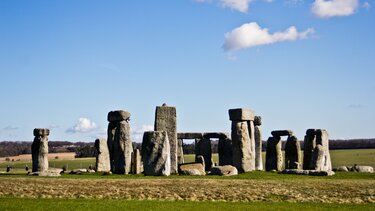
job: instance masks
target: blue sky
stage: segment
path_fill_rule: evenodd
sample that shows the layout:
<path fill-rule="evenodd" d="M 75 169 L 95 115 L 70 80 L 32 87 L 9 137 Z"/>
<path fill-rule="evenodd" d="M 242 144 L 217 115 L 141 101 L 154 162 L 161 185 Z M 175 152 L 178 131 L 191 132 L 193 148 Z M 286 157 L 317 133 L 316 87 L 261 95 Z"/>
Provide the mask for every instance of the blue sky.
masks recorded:
<path fill-rule="evenodd" d="M 307 128 L 327 128 L 331 138 L 375 138 L 375 17 L 373 0 L 272 0 L 229 0 L 129 1 L 57 0 L 53 1 L 3 0 L 0 4 L 0 98 L 0 140 L 18 140 L 31 141 L 33 128 L 42 127 L 51 128 L 50 140 L 94 141 L 96 137 L 105 136 L 107 113 L 112 110 L 123 109 L 132 113 L 133 140 L 140 141 L 143 130 L 153 129 L 155 106 L 165 103 L 177 107 L 178 131 L 217 131 L 230 132 L 228 109 L 241 107 L 250 108 L 263 117 L 264 140 L 276 129 L 292 129 L 301 140 Z"/>

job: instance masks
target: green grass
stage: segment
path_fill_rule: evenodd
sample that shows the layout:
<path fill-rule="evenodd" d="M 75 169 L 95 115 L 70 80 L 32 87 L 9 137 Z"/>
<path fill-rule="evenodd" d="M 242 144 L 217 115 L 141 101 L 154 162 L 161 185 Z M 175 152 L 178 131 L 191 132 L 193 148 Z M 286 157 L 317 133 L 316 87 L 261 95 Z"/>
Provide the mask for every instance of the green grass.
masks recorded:
<path fill-rule="evenodd" d="M 184 201 L 165 201 L 143 200 L 111 200 L 89 199 L 48 199 L 12 198 L 0 198 L 0 206 L 1 210 L 318 210 L 329 209 L 352 210 L 375 210 L 375 204 L 338 204 L 316 203 L 300 203 L 278 202 L 214 202 L 206 201 L 202 202 Z"/>

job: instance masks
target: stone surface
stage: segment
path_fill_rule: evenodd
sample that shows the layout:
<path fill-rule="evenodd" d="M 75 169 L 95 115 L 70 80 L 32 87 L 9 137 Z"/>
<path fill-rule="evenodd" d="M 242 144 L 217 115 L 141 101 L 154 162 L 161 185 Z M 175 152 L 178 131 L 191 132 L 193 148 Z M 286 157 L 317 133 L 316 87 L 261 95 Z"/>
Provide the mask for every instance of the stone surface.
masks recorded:
<path fill-rule="evenodd" d="M 224 166 L 216 166 L 211 168 L 211 170 L 210 174 L 212 175 L 229 176 L 238 175 L 238 171 L 235 166 L 230 165 L 226 165 Z"/>
<path fill-rule="evenodd" d="M 347 167 L 345 166 L 339 166 L 336 170 L 336 171 L 341 172 L 348 172 L 349 171 Z"/>
<path fill-rule="evenodd" d="M 198 155 L 196 158 L 196 163 L 199 163 L 203 165 L 203 166 L 205 170 L 205 166 L 206 166 L 204 157 L 202 155 Z"/>
<path fill-rule="evenodd" d="M 234 109 L 229 109 L 229 116 L 231 121 L 254 121 L 254 113 L 251 109 L 243 108 L 238 108 Z"/>
<path fill-rule="evenodd" d="M 89 171 L 86 169 L 76 169 L 72 170 L 69 174 L 79 174 L 86 173 Z"/>
<path fill-rule="evenodd" d="M 184 159 L 183 146 L 183 141 L 182 139 L 178 139 L 177 155 L 178 164 L 180 164 L 184 163 Z"/>
<path fill-rule="evenodd" d="M 110 122 L 114 122 L 127 121 L 129 120 L 131 115 L 128 111 L 121 110 L 117 110 L 115 111 L 111 111 L 108 113 L 107 120 Z"/>
<path fill-rule="evenodd" d="M 246 172 L 250 171 L 255 170 L 255 147 L 254 138 L 250 136 L 255 132 L 250 130 L 254 129 L 252 121 L 232 121 L 231 134 L 232 140 L 233 162 L 233 166 L 235 166 L 240 173 Z"/>
<path fill-rule="evenodd" d="M 353 167 L 353 171 L 357 172 L 372 173 L 374 172 L 374 170 L 372 166 L 368 166 L 354 165 Z"/>
<path fill-rule="evenodd" d="M 309 170 L 313 169 L 312 164 L 312 160 L 313 154 L 316 144 L 315 129 L 308 129 L 304 138 L 304 150 L 303 169 L 305 170 Z"/>
<path fill-rule="evenodd" d="M 271 132 L 272 136 L 276 137 L 285 136 L 292 136 L 293 134 L 294 133 L 290 130 L 276 130 Z"/>
<path fill-rule="evenodd" d="M 336 174 L 332 171 L 331 170 L 327 171 L 308 170 L 292 169 L 286 169 L 281 172 L 281 173 L 286 174 L 306 175 L 315 176 L 332 176 Z"/>
<path fill-rule="evenodd" d="M 113 172 L 119 174 L 129 174 L 131 170 L 131 166 L 132 154 L 133 150 L 132 143 L 130 136 L 131 132 L 130 129 L 130 125 L 128 121 L 120 121 L 122 122 L 118 122 L 116 128 L 115 132 L 115 136 L 113 146 L 113 151 L 114 167 Z"/>
<path fill-rule="evenodd" d="M 255 116 L 254 119 L 254 124 L 255 126 L 259 126 L 262 125 L 262 120 L 261 116 Z"/>
<path fill-rule="evenodd" d="M 185 133 L 177 133 L 177 138 L 180 139 L 202 139 L 203 137 L 203 133 L 198 133 L 189 132 Z"/>
<path fill-rule="evenodd" d="M 200 163 L 186 163 L 188 164 L 183 164 L 179 165 L 179 171 L 178 171 L 180 175 L 205 175 L 205 172 L 204 165 L 203 165 Z"/>
<path fill-rule="evenodd" d="M 171 174 L 177 174 L 178 170 L 178 163 L 177 150 L 178 146 L 177 137 L 177 123 L 176 108 L 174 107 L 163 105 L 165 106 L 158 106 L 156 107 L 155 116 L 155 121 L 154 130 L 157 131 L 165 131 L 168 133 L 168 137 L 170 146 L 170 161 L 171 171 L 170 169 Z"/>
<path fill-rule="evenodd" d="M 262 131 L 260 126 L 255 126 L 254 131 L 255 149 L 255 170 L 259 170 L 262 171 L 263 169 L 262 151 Z M 254 122 L 255 124 L 255 121 Z"/>
<path fill-rule="evenodd" d="M 113 173 L 114 169 L 114 153 L 113 148 L 115 135 L 116 127 L 117 123 L 115 122 L 111 122 L 108 124 L 107 133 L 107 144 L 109 153 L 110 161 L 110 168 Z"/>
<path fill-rule="evenodd" d="M 48 159 L 48 139 L 49 129 L 43 129 L 38 128 L 34 129 L 33 133 L 35 136 L 34 140 L 31 147 L 32 155 L 32 171 L 35 172 L 43 172 L 47 171 L 49 166 Z"/>
<path fill-rule="evenodd" d="M 233 157 L 232 140 L 228 138 L 226 139 L 219 139 L 218 146 L 218 152 L 219 162 L 219 166 L 229 165 L 233 165 Z"/>
<path fill-rule="evenodd" d="M 134 149 L 134 150 L 132 154 L 132 171 L 130 171 L 134 174 L 140 174 L 142 172 L 141 165 L 141 157 L 139 149 Z"/>
<path fill-rule="evenodd" d="M 95 140 L 96 156 L 96 170 L 99 172 L 107 172 L 111 170 L 110 167 L 110 160 L 108 147 L 106 139 L 97 139 Z"/>
<path fill-rule="evenodd" d="M 57 169 L 52 168 L 48 169 L 49 170 L 39 172 L 39 171 L 35 172 L 31 172 L 27 174 L 30 176 L 39 176 L 52 177 L 56 177 L 61 176 L 61 172 L 63 172 L 63 170 L 61 169 Z"/>
<path fill-rule="evenodd" d="M 266 160 L 266 171 L 280 171 L 282 170 L 282 166 L 283 160 L 281 148 L 281 138 L 279 137 L 269 137 L 269 138 L 267 141 Z"/>
<path fill-rule="evenodd" d="M 148 131 L 144 132 L 142 144 L 142 157 L 144 169 L 144 174 L 147 176 L 169 176 L 171 172 L 170 146 L 169 144 L 168 133 L 165 131 Z"/>
<path fill-rule="evenodd" d="M 211 141 L 208 139 L 196 139 L 195 142 L 195 159 L 196 163 L 198 161 L 197 159 L 199 155 L 203 156 L 205 163 L 205 169 L 206 171 L 210 171 L 212 164 L 212 158 Z"/>
<path fill-rule="evenodd" d="M 331 157 L 330 159 L 328 133 L 326 130 L 322 129 L 318 129 L 316 132 L 316 147 L 315 147 L 313 156 L 312 165 L 313 169 L 316 170 L 327 171 L 332 170 Z"/>
<path fill-rule="evenodd" d="M 203 138 L 208 139 L 227 139 L 229 136 L 229 134 L 220 132 L 211 132 L 207 133 L 203 133 Z"/>
<path fill-rule="evenodd" d="M 301 151 L 300 144 L 296 136 L 289 136 L 287 140 L 285 146 L 285 169 L 299 169 L 302 167 L 301 162 Z"/>

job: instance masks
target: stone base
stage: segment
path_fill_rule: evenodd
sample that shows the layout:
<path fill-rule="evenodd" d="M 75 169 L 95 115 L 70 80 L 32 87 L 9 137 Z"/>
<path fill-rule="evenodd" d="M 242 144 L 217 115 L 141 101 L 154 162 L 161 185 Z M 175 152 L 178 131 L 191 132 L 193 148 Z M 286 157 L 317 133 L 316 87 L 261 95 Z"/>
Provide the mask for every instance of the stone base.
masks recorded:
<path fill-rule="evenodd" d="M 302 175 L 319 176 L 331 176 L 335 175 L 335 172 L 331 171 L 324 171 L 310 170 L 306 170 L 290 169 L 286 169 L 281 172 L 283 174 L 291 174 Z"/>
<path fill-rule="evenodd" d="M 36 172 L 31 172 L 27 174 L 30 176 L 39 176 L 52 177 L 56 177 L 61 176 L 61 172 L 63 172 L 63 169 L 50 169 L 46 171 Z"/>
<path fill-rule="evenodd" d="M 211 173 L 209 174 L 213 175 L 228 176 L 238 175 L 238 171 L 236 167 L 230 165 L 226 165 L 224 166 L 216 166 L 211 168 Z"/>

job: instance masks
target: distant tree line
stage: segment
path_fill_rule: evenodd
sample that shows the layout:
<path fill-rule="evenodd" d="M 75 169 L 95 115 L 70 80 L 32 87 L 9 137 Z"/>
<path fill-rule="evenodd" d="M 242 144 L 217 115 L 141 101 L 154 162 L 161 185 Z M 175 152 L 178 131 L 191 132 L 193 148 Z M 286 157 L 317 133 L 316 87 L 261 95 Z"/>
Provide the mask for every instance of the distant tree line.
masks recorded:
<path fill-rule="evenodd" d="M 96 152 L 93 142 L 80 142 L 58 141 L 49 141 L 49 152 L 52 153 L 71 152 L 75 152 L 77 157 L 94 157 Z M 12 141 L 4 141 L 0 143 L 0 157 L 16 156 L 22 154 L 31 154 L 31 146 L 32 142 Z M 330 140 L 329 144 L 330 150 L 339 149 L 358 149 L 375 148 L 375 139 L 353 139 L 345 140 L 342 139 L 338 140 Z M 183 142 L 183 148 L 184 154 L 195 154 L 195 143 L 188 144 Z M 212 153 L 218 153 L 218 140 L 211 140 Z M 133 148 L 141 150 L 142 144 L 133 142 Z M 266 149 L 266 141 L 263 141 L 262 150 L 265 151 Z M 303 141 L 300 141 L 301 149 L 303 149 Z M 284 150 L 285 141 L 282 141 L 282 147 Z"/>

